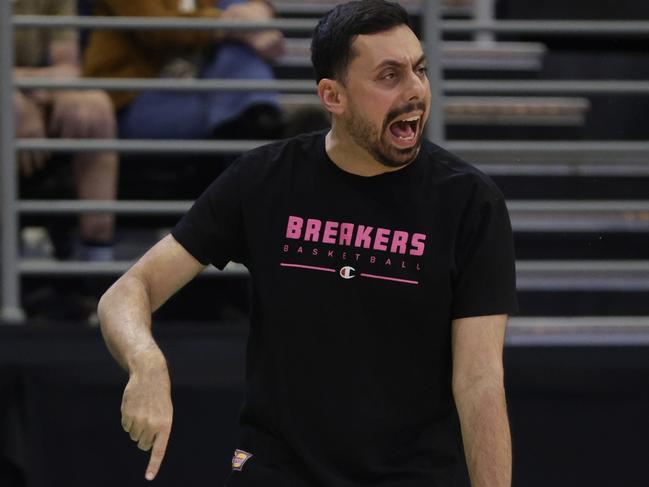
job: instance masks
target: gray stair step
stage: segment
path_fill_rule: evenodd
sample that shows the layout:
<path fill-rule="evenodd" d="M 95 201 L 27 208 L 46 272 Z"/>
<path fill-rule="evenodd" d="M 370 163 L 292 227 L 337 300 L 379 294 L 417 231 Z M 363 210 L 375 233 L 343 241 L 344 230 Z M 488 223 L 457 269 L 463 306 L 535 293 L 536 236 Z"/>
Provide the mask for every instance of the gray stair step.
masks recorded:
<path fill-rule="evenodd" d="M 513 229 L 520 232 L 560 232 L 564 233 L 597 232 L 649 232 L 649 200 L 623 201 L 619 200 L 597 201 L 541 200 L 510 200 L 507 204 L 512 221 Z M 19 200 L 18 211 L 22 214 L 67 214 L 81 212 L 96 212 L 109 211 L 124 215 L 181 215 L 190 208 L 192 201 L 144 201 L 138 200 L 109 202 L 69 200 Z"/>
<path fill-rule="evenodd" d="M 469 41 L 445 41 L 442 45 L 442 64 L 445 69 L 468 70 L 497 70 L 536 71 L 540 69 L 547 50 L 543 44 L 531 42 L 491 42 Z M 286 54 L 277 61 L 280 66 L 304 67 L 311 67 L 310 54 L 310 39 L 304 38 L 287 38 L 285 42 Z"/>
<path fill-rule="evenodd" d="M 480 125 L 535 126 L 580 126 L 584 124 L 586 116 L 590 108 L 589 99 L 577 97 L 518 97 L 454 96 L 444 98 L 444 115 L 446 124 Z M 279 99 L 284 109 L 291 114 L 304 107 L 324 110 L 317 95 L 301 94 L 282 94 Z"/>

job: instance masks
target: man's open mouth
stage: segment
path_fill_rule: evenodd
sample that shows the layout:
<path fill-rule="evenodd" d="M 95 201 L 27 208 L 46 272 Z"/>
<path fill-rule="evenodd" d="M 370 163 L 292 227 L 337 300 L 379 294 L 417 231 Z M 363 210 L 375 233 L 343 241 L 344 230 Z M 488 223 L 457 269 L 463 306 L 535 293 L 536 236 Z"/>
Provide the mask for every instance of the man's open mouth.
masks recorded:
<path fill-rule="evenodd" d="M 390 124 L 388 128 L 391 134 L 398 145 L 407 147 L 412 145 L 417 140 L 417 136 L 419 132 L 419 124 L 422 117 L 418 115 L 394 121 Z"/>

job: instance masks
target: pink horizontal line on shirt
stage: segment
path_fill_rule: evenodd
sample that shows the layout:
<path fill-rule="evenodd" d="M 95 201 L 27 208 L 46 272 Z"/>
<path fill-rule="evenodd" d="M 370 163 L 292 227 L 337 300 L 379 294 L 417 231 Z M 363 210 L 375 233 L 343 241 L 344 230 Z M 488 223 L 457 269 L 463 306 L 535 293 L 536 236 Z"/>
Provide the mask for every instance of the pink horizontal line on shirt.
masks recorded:
<path fill-rule="evenodd" d="M 404 283 L 418 285 L 418 281 L 409 280 L 396 278 L 385 276 L 374 275 L 372 274 L 361 273 L 360 275 L 363 277 L 392 281 Z"/>
<path fill-rule="evenodd" d="M 301 268 L 304 269 L 323 271 L 336 273 L 335 269 L 320 267 L 304 265 L 296 264 L 284 263 L 280 263 L 280 266 L 285 267 Z"/>

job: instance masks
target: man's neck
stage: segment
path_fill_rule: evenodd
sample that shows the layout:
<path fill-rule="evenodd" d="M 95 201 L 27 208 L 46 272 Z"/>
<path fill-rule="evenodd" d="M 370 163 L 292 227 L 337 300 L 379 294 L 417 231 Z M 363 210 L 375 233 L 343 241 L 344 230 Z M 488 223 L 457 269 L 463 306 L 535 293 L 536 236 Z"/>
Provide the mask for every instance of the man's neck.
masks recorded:
<path fill-rule="evenodd" d="M 374 176 L 388 172 L 397 171 L 405 166 L 395 167 L 389 167 L 379 162 L 369 153 L 362 147 L 355 143 L 351 137 L 344 131 L 336 128 L 335 123 L 327 134 L 325 141 L 325 148 L 328 156 L 339 168 L 346 172 L 357 175 L 367 177 Z"/>

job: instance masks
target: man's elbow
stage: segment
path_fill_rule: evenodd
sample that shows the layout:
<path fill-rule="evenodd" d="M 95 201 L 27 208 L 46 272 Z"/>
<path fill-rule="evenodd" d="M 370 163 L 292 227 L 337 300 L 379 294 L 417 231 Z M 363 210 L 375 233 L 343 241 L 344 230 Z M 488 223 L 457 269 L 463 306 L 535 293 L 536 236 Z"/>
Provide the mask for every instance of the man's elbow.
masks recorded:
<path fill-rule="evenodd" d="M 99 320 L 100 326 L 103 328 L 108 321 L 109 310 L 112 308 L 111 302 L 113 301 L 114 288 L 114 283 L 110 288 L 103 293 L 99 300 L 97 307 L 97 316 Z"/>
<path fill-rule="evenodd" d="M 110 321 L 110 310 L 114 308 L 115 299 L 118 292 L 117 286 L 119 282 L 119 280 L 110 286 L 102 295 L 99 300 L 97 307 L 97 315 L 102 332 L 105 332 L 106 327 Z"/>
<path fill-rule="evenodd" d="M 97 310 L 97 314 L 102 331 L 111 322 L 110 316 L 123 308 L 133 307 L 137 304 L 142 305 L 142 300 L 149 301 L 148 299 L 144 299 L 148 294 L 148 287 L 143 279 L 136 275 L 131 269 L 110 286 L 103 294 L 98 303 Z"/>
<path fill-rule="evenodd" d="M 454 374 L 452 382 L 452 390 L 455 398 L 467 396 L 489 394 L 504 395 L 504 372 L 502 367 L 495 367 L 491 370 L 473 374 Z"/>

